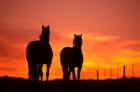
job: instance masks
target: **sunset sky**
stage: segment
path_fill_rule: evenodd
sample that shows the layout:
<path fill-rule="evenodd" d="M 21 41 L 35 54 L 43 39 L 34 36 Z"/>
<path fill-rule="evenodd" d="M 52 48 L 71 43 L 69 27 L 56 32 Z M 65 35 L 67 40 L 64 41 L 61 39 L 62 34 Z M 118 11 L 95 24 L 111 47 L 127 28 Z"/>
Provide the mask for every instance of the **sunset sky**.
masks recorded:
<path fill-rule="evenodd" d="M 59 56 L 61 49 L 67 46 L 72 46 L 72 41 L 74 37 L 73 33 L 79 34 L 83 33 L 83 43 L 82 48 L 84 56 L 84 61 L 81 75 L 81 79 L 96 79 L 96 70 L 99 69 L 100 79 L 110 78 L 110 73 L 112 68 L 112 77 L 115 78 L 117 77 L 117 65 L 119 73 L 118 76 L 122 78 L 123 65 L 126 65 L 126 73 L 127 77 L 132 77 L 132 64 L 134 64 L 134 77 L 140 77 L 140 0 L 0 0 L 0 76 L 8 75 L 9 76 L 28 78 L 28 71 L 26 57 L 26 47 L 29 42 L 33 40 L 38 40 L 41 30 L 41 25 L 50 25 L 51 34 L 50 35 L 50 43 L 52 47 L 54 55 L 50 72 L 50 79 L 62 78 L 62 71 L 60 63 Z M 43 69 L 44 73 L 46 68 L 44 65 Z M 105 76 L 103 75 L 105 70 Z"/>

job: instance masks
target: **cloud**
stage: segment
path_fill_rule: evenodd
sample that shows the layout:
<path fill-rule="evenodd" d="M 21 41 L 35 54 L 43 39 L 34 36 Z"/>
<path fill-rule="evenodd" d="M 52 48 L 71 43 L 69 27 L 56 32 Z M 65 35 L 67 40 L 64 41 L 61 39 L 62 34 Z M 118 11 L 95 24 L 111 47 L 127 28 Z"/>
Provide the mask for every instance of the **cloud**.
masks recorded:
<path fill-rule="evenodd" d="M 116 41 L 121 38 L 120 36 L 110 35 L 105 35 L 97 33 L 93 33 L 91 34 L 85 33 L 84 35 L 84 39 L 85 39 L 95 42 L 111 42 Z"/>
<path fill-rule="evenodd" d="M 0 71 L 7 71 L 5 72 L 10 71 L 15 71 L 17 70 L 13 67 L 0 67 Z"/>
<path fill-rule="evenodd" d="M 84 47 L 83 49 L 84 53 L 85 61 L 89 61 L 90 59 L 90 63 L 94 62 L 96 64 L 94 65 L 99 64 L 107 66 L 109 65 L 111 67 L 113 65 L 122 64 L 120 65 L 127 64 L 138 63 L 140 59 L 138 58 L 140 57 L 139 50 L 139 39 L 132 39 L 120 36 L 121 35 L 115 36 L 117 35 L 108 35 L 97 33 L 93 33 L 95 34 L 85 34 L 84 41 Z"/>
<path fill-rule="evenodd" d="M 3 53 L 0 53 L 0 58 L 16 59 L 21 59 L 25 58 L 25 56 L 26 46 L 32 37 L 31 35 L 32 35 L 30 32 L 26 31 L 19 31 L 19 32 L 16 30 L 17 31 L 13 30 L 2 30 L 4 31 L 0 31 L 0 51 Z"/>
<path fill-rule="evenodd" d="M 25 50 L 21 47 L 20 46 L 20 45 L 16 43 L 10 43 L 12 44 L 9 43 L 0 41 L 0 45 L 1 43 L 0 48 L 1 53 L 0 54 L 0 58 L 8 58 L 9 60 L 12 59 L 19 59 L 23 58 L 24 54 L 23 50 L 24 51 Z"/>
<path fill-rule="evenodd" d="M 128 49 L 133 50 L 139 52 L 140 52 L 140 40 L 136 41 L 137 40 L 134 40 L 125 47 Z"/>

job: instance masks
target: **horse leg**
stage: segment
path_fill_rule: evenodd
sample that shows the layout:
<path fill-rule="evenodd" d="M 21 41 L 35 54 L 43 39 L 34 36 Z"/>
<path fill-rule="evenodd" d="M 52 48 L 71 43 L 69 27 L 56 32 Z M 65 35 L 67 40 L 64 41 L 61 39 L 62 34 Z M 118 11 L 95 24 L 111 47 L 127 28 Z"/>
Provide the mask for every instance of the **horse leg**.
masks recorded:
<path fill-rule="evenodd" d="M 75 68 L 74 67 L 70 67 L 69 72 L 69 74 L 72 72 L 73 74 L 73 80 L 76 80 L 75 72 Z M 70 75 L 69 75 L 69 76 L 70 76 Z"/>
<path fill-rule="evenodd" d="M 73 76 L 73 80 L 76 80 L 75 72 L 75 68 L 73 66 L 72 70 Z"/>
<path fill-rule="evenodd" d="M 31 76 L 32 80 L 37 80 L 37 64 L 32 64 L 31 66 L 31 70 L 30 73 L 31 71 Z"/>
<path fill-rule="evenodd" d="M 39 80 L 39 64 L 36 64 L 36 80 Z"/>
<path fill-rule="evenodd" d="M 47 65 L 46 63 L 47 69 L 46 76 L 46 80 L 47 82 L 49 78 L 49 74 L 50 66 L 49 64 Z"/>
<path fill-rule="evenodd" d="M 72 69 L 73 68 L 69 67 L 68 75 L 68 79 L 70 79 L 70 75 L 72 71 Z"/>
<path fill-rule="evenodd" d="M 78 80 L 80 79 L 80 75 L 82 67 L 81 65 L 79 68 L 78 66 L 78 76 L 77 74 Z"/>
<path fill-rule="evenodd" d="M 35 78 L 34 67 L 35 67 L 34 64 L 30 63 L 28 63 L 28 72 L 29 80 L 34 80 Z"/>
<path fill-rule="evenodd" d="M 32 80 L 31 70 L 31 66 L 28 62 L 28 74 L 29 80 Z"/>
<path fill-rule="evenodd" d="M 67 66 L 63 66 L 62 64 L 63 75 L 63 79 L 66 80 L 68 79 L 68 67 Z"/>
<path fill-rule="evenodd" d="M 43 75 L 42 68 L 43 64 L 38 64 L 38 77 L 42 79 L 41 80 L 42 82 Z"/>

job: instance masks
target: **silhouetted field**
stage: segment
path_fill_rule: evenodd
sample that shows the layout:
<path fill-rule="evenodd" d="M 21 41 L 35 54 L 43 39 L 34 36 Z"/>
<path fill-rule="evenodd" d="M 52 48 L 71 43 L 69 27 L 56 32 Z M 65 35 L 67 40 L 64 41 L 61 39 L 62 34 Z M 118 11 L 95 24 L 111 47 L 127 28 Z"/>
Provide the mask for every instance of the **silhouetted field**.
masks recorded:
<path fill-rule="evenodd" d="M 88 80 L 72 81 L 54 80 L 47 82 L 42 82 L 32 81 L 25 79 L 20 78 L 4 77 L 0 77 L 0 92 L 140 92 L 140 79 L 136 78 L 128 79 L 110 80 Z"/>

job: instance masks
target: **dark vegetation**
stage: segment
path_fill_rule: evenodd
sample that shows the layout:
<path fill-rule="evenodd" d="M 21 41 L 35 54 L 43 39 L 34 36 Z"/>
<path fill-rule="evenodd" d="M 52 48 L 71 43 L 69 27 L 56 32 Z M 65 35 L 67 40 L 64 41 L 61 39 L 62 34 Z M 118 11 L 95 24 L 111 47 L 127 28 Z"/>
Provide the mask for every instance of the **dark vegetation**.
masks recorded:
<path fill-rule="evenodd" d="M 29 79 L 17 78 L 10 77 L 4 76 L 6 77 L 0 77 L 0 92 L 140 92 L 140 79 L 138 78 L 125 79 L 111 80 L 88 80 L 70 81 L 57 80 L 53 80 L 46 82 L 42 82 L 27 80 Z"/>

